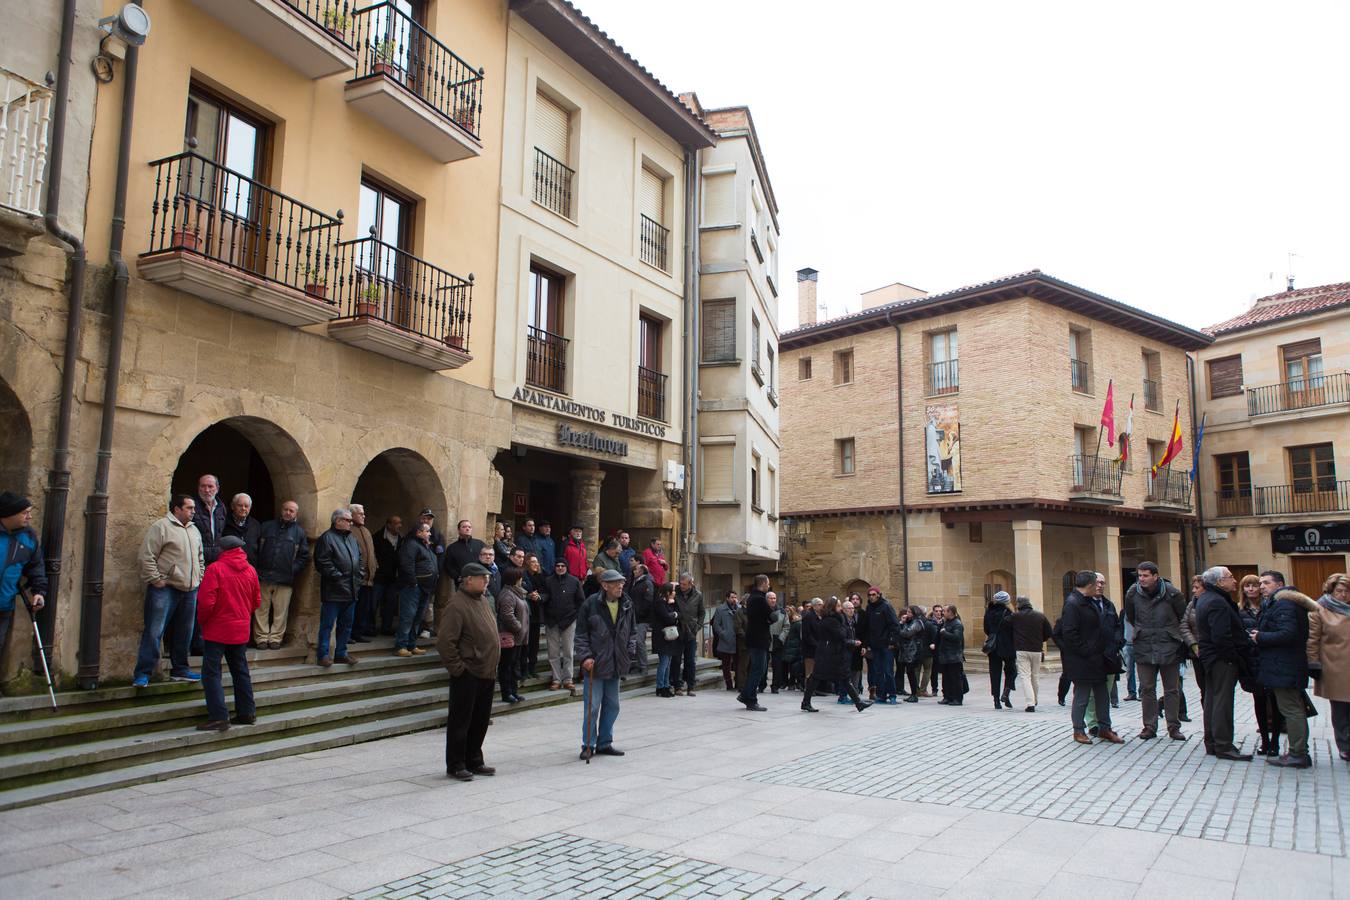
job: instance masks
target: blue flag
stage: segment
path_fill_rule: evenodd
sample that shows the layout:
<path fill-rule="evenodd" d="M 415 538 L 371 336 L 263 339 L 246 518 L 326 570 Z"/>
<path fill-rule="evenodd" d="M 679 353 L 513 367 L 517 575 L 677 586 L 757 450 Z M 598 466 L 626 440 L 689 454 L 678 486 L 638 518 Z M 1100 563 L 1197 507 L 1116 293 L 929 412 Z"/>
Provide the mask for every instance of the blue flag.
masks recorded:
<path fill-rule="evenodd" d="M 1190 476 L 1192 484 L 1197 480 L 1200 462 L 1200 453 L 1205 427 L 1207 417 L 1207 413 L 1201 416 L 1203 417 L 1198 429 L 1193 454 L 1193 464 Z"/>

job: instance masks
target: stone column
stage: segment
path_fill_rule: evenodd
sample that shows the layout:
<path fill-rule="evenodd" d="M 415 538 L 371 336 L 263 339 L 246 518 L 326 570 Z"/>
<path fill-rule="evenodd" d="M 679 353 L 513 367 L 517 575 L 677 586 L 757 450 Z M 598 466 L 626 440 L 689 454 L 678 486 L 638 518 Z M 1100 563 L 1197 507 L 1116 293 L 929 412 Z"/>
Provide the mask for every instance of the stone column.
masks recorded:
<path fill-rule="evenodd" d="M 1123 604 L 1123 595 L 1120 548 L 1120 529 L 1115 526 L 1099 526 L 1092 529 L 1094 552 L 1093 556 L 1095 569 L 1106 576 L 1107 595 L 1120 610 Z"/>
<path fill-rule="evenodd" d="M 594 546 L 599 537 L 601 487 L 605 474 L 599 467 L 598 463 L 590 462 L 579 462 L 571 472 L 573 505 L 572 510 L 572 521 L 565 524 L 564 528 L 569 528 L 574 524 L 580 525 L 583 531 L 583 540 L 589 549 Z"/>
<path fill-rule="evenodd" d="M 1188 580 L 1184 580 L 1182 569 L 1181 536 L 1178 532 L 1154 534 L 1158 557 L 1156 561 L 1161 575 L 1183 591 L 1183 596 L 1189 596 Z"/>
<path fill-rule="evenodd" d="M 1042 542 L 1042 522 L 1038 520 L 1017 520 L 1012 523 L 1015 564 L 1016 594 L 1030 598 L 1034 607 L 1053 619 L 1052 611 L 1046 608 L 1043 580 Z"/>

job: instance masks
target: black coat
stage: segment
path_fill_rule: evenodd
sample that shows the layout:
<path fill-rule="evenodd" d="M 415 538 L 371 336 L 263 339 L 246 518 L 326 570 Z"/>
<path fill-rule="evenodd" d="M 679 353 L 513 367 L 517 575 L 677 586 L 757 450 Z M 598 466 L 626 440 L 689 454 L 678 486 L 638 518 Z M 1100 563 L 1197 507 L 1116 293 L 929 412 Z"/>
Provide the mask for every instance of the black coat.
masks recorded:
<path fill-rule="evenodd" d="M 384 537 L 384 528 L 372 534 L 377 567 L 374 583 L 390 585 L 395 583 L 398 572 L 398 553 L 402 540 L 402 536 L 396 536 L 395 542 L 391 543 Z"/>
<path fill-rule="evenodd" d="M 1060 642 L 1064 676 L 1071 682 L 1097 683 L 1105 681 L 1108 674 L 1108 653 L 1118 652 L 1123 639 L 1122 627 L 1113 605 L 1104 598 L 1087 598 L 1075 589 L 1066 599 L 1060 625 Z"/>
<path fill-rule="evenodd" d="M 908 622 L 902 622 L 899 629 L 897 644 L 898 662 L 904 665 L 910 665 L 921 661 L 926 658 L 927 652 L 926 626 L 922 618 L 914 617 Z"/>
<path fill-rule="evenodd" d="M 859 617 L 859 639 L 863 641 L 864 645 L 874 650 L 882 649 L 892 646 L 896 643 L 900 626 L 899 619 L 891 603 L 885 597 L 879 597 L 875 602 L 869 599 Z"/>
<path fill-rule="evenodd" d="M 633 603 L 636 620 L 638 624 L 652 624 L 652 618 L 656 586 L 649 575 L 644 575 L 633 582 L 627 591 Z"/>
<path fill-rule="evenodd" d="M 205 563 L 209 565 L 219 557 L 220 553 L 218 546 L 219 539 L 224 536 L 224 529 L 227 517 L 226 505 L 217 498 L 214 510 L 208 512 L 204 501 L 198 495 L 192 521 L 197 527 L 201 537 Z"/>
<path fill-rule="evenodd" d="M 260 542 L 261 524 L 251 516 L 247 516 L 242 524 L 236 522 L 231 514 L 227 519 L 221 537 L 234 536 L 239 538 L 243 541 L 247 562 L 257 570 L 259 563 L 258 551 Z"/>
<path fill-rule="evenodd" d="M 1246 663 L 1252 660 L 1253 646 L 1236 605 L 1228 595 L 1214 586 L 1206 585 L 1205 591 L 1196 599 L 1197 641 L 1199 645 L 1200 659 L 1206 665 L 1220 661 L 1235 663 Z"/>
<path fill-rule="evenodd" d="M 1185 646 L 1181 625 L 1184 620 L 1187 602 L 1178 589 L 1165 580 L 1159 579 L 1154 594 L 1147 593 L 1138 582 L 1127 591 L 1124 604 L 1124 616 L 1134 628 L 1133 646 L 1134 658 L 1138 661 L 1156 665 L 1168 665 L 1178 663 L 1184 658 Z"/>
<path fill-rule="evenodd" d="M 452 584 L 458 585 L 462 567 L 471 562 L 478 562 L 480 552 L 484 545 L 482 541 L 474 538 L 463 540 L 458 538 L 446 547 L 443 556 L 443 567 L 445 572 L 452 580 Z"/>
<path fill-rule="evenodd" d="M 850 661 L 853 647 L 849 644 L 848 631 L 842 614 L 836 613 L 820 617 L 817 627 L 817 639 L 815 650 L 814 677 L 820 680 L 832 681 L 849 679 L 851 672 Z"/>
<path fill-rule="evenodd" d="M 683 650 L 683 641 L 678 638 L 673 641 L 666 641 L 663 634 L 664 630 L 667 626 L 678 626 L 680 617 L 678 600 L 669 604 L 658 599 L 653 603 L 650 618 L 652 651 L 658 655 L 675 655 Z"/>
<path fill-rule="evenodd" d="M 585 599 L 580 581 L 568 573 L 559 574 L 553 573 L 544 578 L 540 587 L 542 598 L 542 617 L 546 626 L 564 630 L 575 623 L 578 611 Z"/>
<path fill-rule="evenodd" d="M 862 641 L 858 633 L 860 623 L 864 621 L 862 616 L 855 612 L 853 618 L 844 617 L 845 633 L 846 642 L 850 643 L 849 660 L 850 672 L 860 671 L 863 667 L 863 651 L 866 646 Z M 852 646 L 853 641 L 858 641 L 857 646 Z"/>
<path fill-rule="evenodd" d="M 800 618 L 789 624 L 786 638 L 784 642 L 783 660 L 788 663 L 794 663 L 801 659 L 802 647 L 802 623 Z"/>
<path fill-rule="evenodd" d="M 995 636 L 994 647 L 990 657 L 1002 660 L 1015 660 L 1016 656 L 1012 627 L 1013 612 L 1005 602 L 1000 604 L 992 604 L 986 609 L 983 623 L 986 636 Z"/>
<path fill-rule="evenodd" d="M 316 542 L 314 554 L 314 566 L 321 578 L 321 601 L 346 603 L 355 601 L 364 578 L 364 569 L 359 542 L 354 534 L 331 528 L 320 536 Z"/>
<path fill-rule="evenodd" d="M 770 625 L 774 617 L 773 611 L 770 610 L 765 593 L 757 590 L 747 593 L 745 609 L 746 613 L 745 642 L 747 649 L 769 650 L 771 646 L 770 633 Z"/>
<path fill-rule="evenodd" d="M 1308 676 L 1307 649 L 1309 627 L 1309 610 L 1317 610 L 1314 601 L 1294 589 L 1286 588 L 1276 594 L 1273 603 L 1270 599 L 1263 603 L 1257 625 L 1258 682 L 1265 688 L 1306 689 Z"/>
<path fill-rule="evenodd" d="M 938 626 L 936 659 L 937 665 L 949 665 L 964 662 L 964 623 L 958 619 L 946 619 Z"/>
<path fill-rule="evenodd" d="M 692 587 L 687 594 L 677 586 L 676 591 L 676 599 L 680 614 L 679 624 L 682 640 L 695 640 L 701 635 L 705 614 L 703 595 L 696 587 Z"/>
<path fill-rule="evenodd" d="M 415 585 L 428 592 L 435 591 L 439 578 L 438 565 L 433 549 L 426 543 L 414 537 L 403 540 L 398 551 L 396 567 L 398 585 L 405 587 Z"/>
<path fill-rule="evenodd" d="M 587 598 L 578 614 L 573 653 L 578 663 L 594 658 L 593 678 L 609 679 L 627 676 L 637 651 L 637 637 L 635 616 L 631 600 L 625 593 L 619 598 L 617 622 L 611 618 L 607 602 L 602 592 Z"/>
<path fill-rule="evenodd" d="M 803 659 L 814 659 L 820 636 L 820 628 L 821 618 L 813 608 L 808 607 L 803 613 L 801 619 L 801 655 Z"/>
<path fill-rule="evenodd" d="M 280 520 L 273 520 L 263 525 L 260 530 L 257 571 L 261 582 L 282 585 L 293 585 L 297 576 L 309 561 L 310 549 L 306 534 L 298 522 L 285 523 Z"/>

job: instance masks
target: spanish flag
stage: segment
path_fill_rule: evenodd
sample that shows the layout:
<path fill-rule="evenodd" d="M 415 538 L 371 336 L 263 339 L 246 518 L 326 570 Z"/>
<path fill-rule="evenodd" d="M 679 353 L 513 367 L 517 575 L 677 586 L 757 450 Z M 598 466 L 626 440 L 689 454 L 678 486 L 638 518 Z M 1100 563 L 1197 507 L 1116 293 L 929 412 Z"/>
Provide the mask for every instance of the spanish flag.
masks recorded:
<path fill-rule="evenodd" d="M 1155 477 L 1159 469 L 1171 463 L 1180 453 L 1183 447 L 1183 440 L 1179 417 L 1179 402 L 1178 400 L 1171 436 L 1165 451 L 1160 460 L 1152 466 L 1152 473 Z"/>

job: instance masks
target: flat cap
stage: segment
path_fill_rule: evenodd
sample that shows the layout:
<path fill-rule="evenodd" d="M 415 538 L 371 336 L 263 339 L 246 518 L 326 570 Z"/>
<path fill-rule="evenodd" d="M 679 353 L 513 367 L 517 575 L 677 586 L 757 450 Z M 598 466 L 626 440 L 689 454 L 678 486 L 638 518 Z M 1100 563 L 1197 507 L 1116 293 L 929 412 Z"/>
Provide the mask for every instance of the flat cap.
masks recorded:
<path fill-rule="evenodd" d="M 479 563 L 471 562 L 462 566 L 460 572 L 462 577 L 477 576 L 490 576 L 490 571 Z"/>
<path fill-rule="evenodd" d="M 599 582 L 604 583 L 621 582 L 626 581 L 625 577 L 619 572 L 611 569 L 603 572 L 599 577 Z"/>

